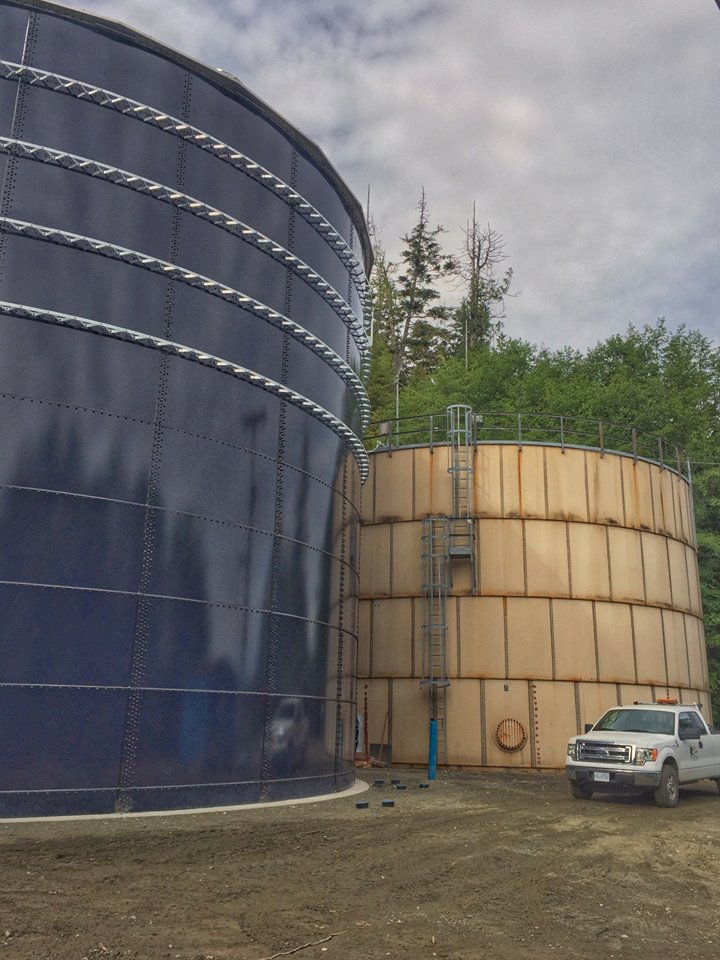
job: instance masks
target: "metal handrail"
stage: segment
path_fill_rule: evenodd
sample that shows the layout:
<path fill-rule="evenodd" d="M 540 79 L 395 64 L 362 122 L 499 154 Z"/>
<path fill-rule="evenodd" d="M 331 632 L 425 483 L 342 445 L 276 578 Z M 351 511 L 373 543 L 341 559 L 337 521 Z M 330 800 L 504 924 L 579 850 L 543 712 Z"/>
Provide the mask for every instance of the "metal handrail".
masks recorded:
<path fill-rule="evenodd" d="M 569 447 L 583 447 L 600 450 L 602 456 L 606 452 L 618 452 L 659 463 L 687 478 L 690 476 L 688 463 L 682 458 L 679 450 L 660 436 L 639 431 L 634 425 L 608 423 L 604 420 L 551 414 L 482 412 L 474 414 L 474 443 L 511 443 L 519 445 L 538 443 L 558 445 L 564 450 Z M 368 425 L 364 442 L 368 451 L 389 450 L 421 445 L 447 444 L 452 440 L 447 411 L 372 422 Z"/>

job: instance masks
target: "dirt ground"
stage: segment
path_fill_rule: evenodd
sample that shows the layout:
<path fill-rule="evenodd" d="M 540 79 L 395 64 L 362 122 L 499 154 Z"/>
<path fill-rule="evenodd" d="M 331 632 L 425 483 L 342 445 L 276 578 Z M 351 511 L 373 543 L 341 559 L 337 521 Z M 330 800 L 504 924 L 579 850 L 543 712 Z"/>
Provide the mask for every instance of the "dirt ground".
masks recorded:
<path fill-rule="evenodd" d="M 720 798 L 713 783 L 684 789 L 676 809 L 661 809 L 641 798 L 572 799 L 561 774 L 441 773 L 428 791 L 419 789 L 423 771 L 360 771 L 363 780 L 385 777 L 387 785 L 329 802 L 222 813 L 164 817 L 0 824 L 0 960 L 167 960 L 257 960 L 290 956 L 296 960 L 390 958 L 485 958 L 489 960 L 671 957 L 675 960 L 716 960 L 720 954 L 720 918 L 716 893 L 720 879 Z M 391 777 L 401 777 L 408 789 L 399 792 L 388 784 Z M 395 799 L 395 808 L 383 808 L 381 799 Z M 356 801 L 366 799 L 370 808 L 356 809 Z"/>

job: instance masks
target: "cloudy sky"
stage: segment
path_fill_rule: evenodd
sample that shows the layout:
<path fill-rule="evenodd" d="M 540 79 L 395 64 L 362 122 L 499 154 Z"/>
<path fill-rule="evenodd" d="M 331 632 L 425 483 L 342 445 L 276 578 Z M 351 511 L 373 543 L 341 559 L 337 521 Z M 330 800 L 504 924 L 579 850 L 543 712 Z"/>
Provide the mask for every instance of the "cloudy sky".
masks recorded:
<path fill-rule="evenodd" d="M 364 205 L 370 186 L 371 212 L 389 256 L 398 256 L 400 235 L 412 228 L 419 191 L 425 188 L 433 221 L 445 225 L 447 249 L 457 251 L 474 202 L 479 220 L 505 235 L 516 295 L 507 305 L 506 332 L 555 348 L 569 345 L 584 349 L 615 332 L 665 316 L 672 328 L 683 323 L 720 343 L 720 10 L 714 0 L 162 0 L 83 0 L 83 9 L 122 21 L 210 65 L 227 69 L 319 144 Z"/>

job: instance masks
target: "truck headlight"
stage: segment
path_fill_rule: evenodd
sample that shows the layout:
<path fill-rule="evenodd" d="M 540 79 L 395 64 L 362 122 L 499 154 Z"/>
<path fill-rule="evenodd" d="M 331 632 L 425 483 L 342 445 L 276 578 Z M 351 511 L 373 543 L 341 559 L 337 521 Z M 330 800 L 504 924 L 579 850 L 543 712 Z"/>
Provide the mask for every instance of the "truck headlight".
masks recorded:
<path fill-rule="evenodd" d="M 567 748 L 567 756 L 569 759 L 576 760 L 576 746 L 575 742 L 569 742 Z"/>
<path fill-rule="evenodd" d="M 635 758 L 635 765 L 643 765 L 648 762 L 655 762 L 657 758 L 658 752 L 656 748 L 637 748 Z"/>

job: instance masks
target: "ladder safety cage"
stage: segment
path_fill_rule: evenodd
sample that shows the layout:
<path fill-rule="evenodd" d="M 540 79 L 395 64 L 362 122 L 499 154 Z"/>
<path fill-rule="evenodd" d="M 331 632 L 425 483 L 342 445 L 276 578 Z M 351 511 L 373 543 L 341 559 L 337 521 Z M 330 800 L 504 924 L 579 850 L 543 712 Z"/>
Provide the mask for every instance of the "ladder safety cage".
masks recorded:
<path fill-rule="evenodd" d="M 447 408 L 448 424 L 448 435 L 449 471 L 452 481 L 452 518 L 467 518 L 471 515 L 472 493 L 473 457 L 475 441 L 475 418 L 471 407 L 464 405 L 452 405 Z"/>
<path fill-rule="evenodd" d="M 421 687 L 429 690 L 430 719 L 437 721 L 437 748 L 439 761 L 447 765 L 447 743 L 445 717 L 445 692 L 449 682 L 447 664 L 447 600 L 451 585 L 449 547 L 450 520 L 443 516 L 434 516 L 423 520 L 422 532 L 424 578 L 422 586 L 424 617 L 422 625 L 423 637 L 423 659 Z"/>
<path fill-rule="evenodd" d="M 424 602 L 424 617 L 422 628 L 424 634 L 423 655 L 423 686 L 448 685 L 447 672 L 446 642 L 447 630 L 447 599 L 450 589 L 450 570 L 448 546 L 449 522 L 447 517 L 430 517 L 423 520 L 423 547 L 424 581 L 422 585 L 422 594 Z"/>
<path fill-rule="evenodd" d="M 448 471 L 451 475 L 452 489 L 452 516 L 450 525 L 448 551 L 451 560 L 469 560 L 471 564 L 472 592 L 476 592 L 476 567 L 475 526 L 472 514 L 473 498 L 473 480 L 474 472 L 473 461 L 476 442 L 476 427 L 477 419 L 469 405 L 453 405 L 448 407 L 448 452 L 449 462 Z"/>

